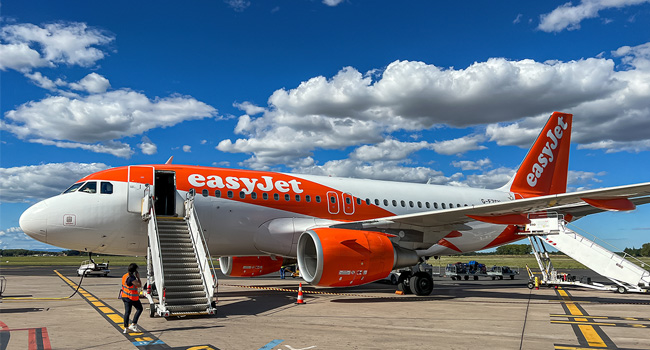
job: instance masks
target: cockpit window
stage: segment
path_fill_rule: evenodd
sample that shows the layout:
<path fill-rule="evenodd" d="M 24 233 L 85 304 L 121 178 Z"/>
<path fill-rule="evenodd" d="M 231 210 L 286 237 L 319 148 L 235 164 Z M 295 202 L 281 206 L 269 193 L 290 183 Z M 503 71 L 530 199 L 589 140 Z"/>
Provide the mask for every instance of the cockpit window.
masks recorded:
<path fill-rule="evenodd" d="M 112 194 L 113 192 L 113 187 L 112 183 L 108 182 L 101 182 L 100 185 L 100 193 L 103 194 Z"/>
<path fill-rule="evenodd" d="M 79 190 L 79 192 L 92 193 L 96 193 L 97 191 L 97 183 L 93 181 L 94 182 L 88 182 L 82 186 Z"/>
<path fill-rule="evenodd" d="M 80 183 L 76 183 L 71 186 L 63 192 L 64 194 L 67 193 L 75 192 L 78 188 L 84 184 L 84 182 L 78 182 Z"/>

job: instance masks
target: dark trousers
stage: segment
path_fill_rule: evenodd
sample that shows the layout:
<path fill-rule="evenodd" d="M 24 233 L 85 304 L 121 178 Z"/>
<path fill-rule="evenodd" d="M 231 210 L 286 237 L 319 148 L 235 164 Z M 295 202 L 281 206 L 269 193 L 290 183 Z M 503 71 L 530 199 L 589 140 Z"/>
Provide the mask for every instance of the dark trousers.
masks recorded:
<path fill-rule="evenodd" d="M 129 326 L 129 318 L 133 306 L 136 310 L 133 319 L 133 324 L 137 324 L 139 318 L 143 310 L 143 307 L 140 300 L 131 300 L 127 298 L 122 298 L 125 307 L 124 320 L 124 324 L 125 328 Z"/>

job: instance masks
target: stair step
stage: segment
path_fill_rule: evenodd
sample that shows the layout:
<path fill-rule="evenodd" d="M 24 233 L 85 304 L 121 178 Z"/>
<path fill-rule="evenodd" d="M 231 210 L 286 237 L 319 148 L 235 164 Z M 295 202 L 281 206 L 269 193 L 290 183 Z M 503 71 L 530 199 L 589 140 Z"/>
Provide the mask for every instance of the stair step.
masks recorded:
<path fill-rule="evenodd" d="M 205 292 L 202 288 L 200 291 L 177 290 L 174 291 L 166 290 L 166 299 L 188 298 L 201 298 L 201 297 L 205 298 Z"/>
<path fill-rule="evenodd" d="M 172 267 L 166 268 L 168 267 L 163 265 L 164 270 L 165 274 L 171 274 L 169 275 L 180 274 L 200 274 L 200 272 L 199 268 L 195 266 L 193 267 Z"/>
<path fill-rule="evenodd" d="M 163 268 L 189 268 L 198 268 L 198 265 L 196 259 L 192 258 L 184 258 L 180 259 L 163 259 Z"/>
<path fill-rule="evenodd" d="M 184 280 L 197 280 L 195 279 L 201 280 L 201 274 L 199 273 L 170 273 L 168 274 L 166 270 L 164 277 L 168 284 L 169 281 Z"/>
<path fill-rule="evenodd" d="M 195 292 L 200 291 L 204 293 L 204 289 L 203 285 L 170 285 L 172 286 L 167 286 L 165 287 L 166 293 L 178 293 L 191 292 Z"/>
<path fill-rule="evenodd" d="M 170 296 L 165 297 L 165 302 L 168 306 L 175 305 L 200 305 L 207 306 L 207 299 L 204 295 L 202 298 L 190 298 L 186 297 L 176 298 L 170 298 Z"/>
<path fill-rule="evenodd" d="M 175 286 L 188 286 L 192 285 L 192 286 L 196 285 L 201 286 L 202 289 L 203 287 L 203 281 L 199 278 L 197 279 L 185 279 L 173 280 L 175 279 L 169 280 L 165 280 L 165 285 L 166 287 Z"/>
<path fill-rule="evenodd" d="M 195 312 L 199 312 L 204 311 L 208 308 L 207 302 L 206 304 L 184 305 L 168 305 L 167 308 L 171 313 Z"/>

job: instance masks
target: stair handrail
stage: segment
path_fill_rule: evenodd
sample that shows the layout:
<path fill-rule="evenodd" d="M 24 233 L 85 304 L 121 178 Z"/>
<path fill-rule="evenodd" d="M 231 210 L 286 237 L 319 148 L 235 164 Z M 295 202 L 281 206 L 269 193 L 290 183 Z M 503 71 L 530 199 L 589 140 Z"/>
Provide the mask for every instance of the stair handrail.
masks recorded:
<path fill-rule="evenodd" d="M 185 207 L 185 216 L 191 229 L 190 234 L 198 261 L 199 267 L 204 284 L 209 288 L 205 291 L 209 304 L 210 302 L 217 284 L 216 276 L 214 273 L 215 270 L 203 232 L 194 203 L 196 193 L 191 189 L 186 195 L 186 199 L 184 203 Z M 197 237 L 196 239 L 193 231 L 196 231 Z M 197 245 L 197 238 L 200 242 L 200 245 Z M 193 230 L 192 225 L 197 225 Z M 211 277 L 210 278 L 206 278 L 206 274 Z"/>
<path fill-rule="evenodd" d="M 598 245 L 602 246 L 601 242 L 607 245 L 613 249 L 612 253 L 616 256 L 628 261 L 631 259 L 634 260 L 635 265 L 637 265 L 647 271 L 646 267 L 650 265 L 649 264 L 627 253 L 628 252 L 620 251 L 623 253 L 623 257 L 616 252 L 621 249 L 608 242 L 594 235 L 579 227 L 572 223 L 571 224 L 572 228 L 569 229 L 573 231 L 577 230 L 589 236 L 590 237 L 585 237 Z M 569 223 L 564 223 L 565 228 L 568 228 L 568 224 Z"/>
<path fill-rule="evenodd" d="M 164 285 L 165 287 L 164 272 L 162 262 L 162 253 L 154 202 L 150 187 L 147 183 L 144 193 L 142 213 L 143 220 L 148 221 L 148 235 L 149 253 L 152 255 L 157 257 L 157 259 L 151 259 L 153 270 L 153 277 L 158 296 L 158 302 L 161 311 L 165 311 L 165 300 Z M 149 283 L 149 275 L 148 278 Z"/>

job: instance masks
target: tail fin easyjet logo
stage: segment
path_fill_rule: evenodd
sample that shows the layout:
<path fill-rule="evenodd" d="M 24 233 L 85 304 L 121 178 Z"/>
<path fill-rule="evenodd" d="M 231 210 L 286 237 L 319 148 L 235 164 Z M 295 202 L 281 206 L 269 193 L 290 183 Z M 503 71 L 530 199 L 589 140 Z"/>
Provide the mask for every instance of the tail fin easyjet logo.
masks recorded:
<path fill-rule="evenodd" d="M 548 130 L 546 135 L 549 141 L 547 141 L 544 147 L 537 157 L 537 163 L 533 164 L 532 168 L 526 177 L 528 185 L 535 187 L 548 164 L 553 162 L 555 158 L 554 153 L 558 145 L 564 134 L 564 131 L 568 128 L 569 124 L 564 122 L 563 117 L 557 117 L 557 126 Z"/>

